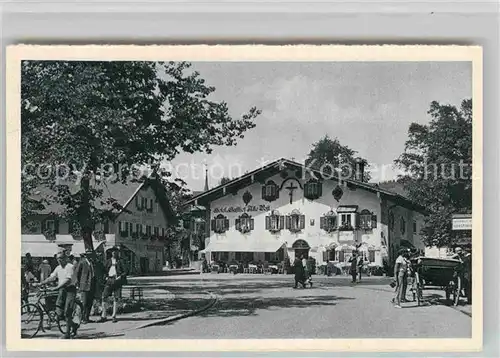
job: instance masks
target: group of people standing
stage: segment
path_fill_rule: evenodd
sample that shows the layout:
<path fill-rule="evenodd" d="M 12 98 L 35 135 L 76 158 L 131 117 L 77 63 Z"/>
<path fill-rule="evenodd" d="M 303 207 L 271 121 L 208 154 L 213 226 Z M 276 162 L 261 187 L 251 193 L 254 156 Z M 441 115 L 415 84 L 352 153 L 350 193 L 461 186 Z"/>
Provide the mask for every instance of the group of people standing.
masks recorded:
<path fill-rule="evenodd" d="M 79 326 L 72 321 L 76 298 L 79 293 L 83 308 L 81 324 L 91 322 L 90 317 L 94 303 L 100 299 L 102 300 L 102 308 L 101 317 L 97 322 L 107 322 L 107 300 L 111 295 L 113 299 L 113 305 L 112 318 L 113 322 L 117 322 L 117 302 L 121 294 L 121 288 L 126 282 L 126 268 L 119 256 L 119 250 L 113 250 L 110 257 L 103 261 L 95 252 L 88 250 L 80 254 L 80 260 L 73 259 L 64 249 L 56 254 L 57 266 L 50 272 L 50 265 L 47 260 L 43 261 L 38 270 L 35 269 L 31 255 L 27 253 L 22 275 L 22 298 L 25 303 L 28 299 L 30 284 L 34 287 L 56 282 L 56 286 L 48 288 L 48 290 L 57 292 L 56 311 L 59 319 L 65 319 L 67 323 L 67 331 L 64 338 L 71 338 L 71 332 L 75 333 Z"/>
<path fill-rule="evenodd" d="M 314 262 L 311 258 L 308 261 L 303 254 L 299 257 L 296 257 L 293 264 L 295 283 L 294 288 L 298 288 L 299 282 L 305 289 L 307 283 L 312 287 L 313 285 L 312 276 L 314 268 L 313 266 Z"/>

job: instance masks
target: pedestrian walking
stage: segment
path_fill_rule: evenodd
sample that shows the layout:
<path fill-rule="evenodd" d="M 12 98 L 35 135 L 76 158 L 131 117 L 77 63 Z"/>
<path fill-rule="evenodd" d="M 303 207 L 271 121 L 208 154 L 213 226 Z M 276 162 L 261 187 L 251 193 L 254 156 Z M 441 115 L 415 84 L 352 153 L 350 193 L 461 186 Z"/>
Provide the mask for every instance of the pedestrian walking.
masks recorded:
<path fill-rule="evenodd" d="M 117 305 L 121 290 L 122 285 L 126 282 L 126 273 L 124 265 L 118 256 L 118 251 L 114 250 L 110 259 L 106 260 L 105 269 L 106 275 L 107 275 L 102 296 L 102 313 L 99 322 L 103 322 L 107 321 L 107 310 L 106 301 L 111 295 L 113 300 L 113 304 L 112 319 L 113 323 L 117 323 Z"/>
<path fill-rule="evenodd" d="M 358 278 L 358 282 L 361 282 L 362 275 L 362 271 L 364 263 L 363 256 L 360 254 L 357 255 L 356 263 Z"/>
<path fill-rule="evenodd" d="M 93 304 L 95 292 L 96 284 L 95 275 L 95 271 L 93 263 L 89 260 L 88 255 L 92 254 L 91 249 L 80 255 L 80 260 L 75 271 L 76 277 L 77 286 L 79 290 L 80 295 L 83 307 L 82 324 L 90 322 L 90 315 Z"/>
<path fill-rule="evenodd" d="M 395 304 L 395 308 L 401 308 L 401 302 L 406 302 L 407 273 L 408 271 L 408 249 L 400 250 L 398 258 L 396 260 L 394 270 L 394 275 L 396 278 L 396 290 L 395 288 L 396 295 L 393 301 Z"/>
<path fill-rule="evenodd" d="M 306 263 L 306 270 L 305 270 L 307 282 L 310 286 L 311 287 L 313 286 L 312 275 L 314 272 L 314 268 L 315 262 L 314 260 L 310 255 Z"/>
<path fill-rule="evenodd" d="M 302 262 L 303 256 L 300 258 L 296 257 L 293 264 L 294 272 L 295 283 L 294 288 L 297 288 L 299 283 L 305 288 L 306 286 L 305 281 L 305 277 L 304 266 Z"/>
<path fill-rule="evenodd" d="M 358 260 L 357 258 L 358 256 L 356 251 L 354 251 L 353 250 L 352 255 L 348 262 L 351 264 L 350 267 L 350 271 L 352 278 L 352 283 L 356 283 L 357 275 L 357 270 Z"/>

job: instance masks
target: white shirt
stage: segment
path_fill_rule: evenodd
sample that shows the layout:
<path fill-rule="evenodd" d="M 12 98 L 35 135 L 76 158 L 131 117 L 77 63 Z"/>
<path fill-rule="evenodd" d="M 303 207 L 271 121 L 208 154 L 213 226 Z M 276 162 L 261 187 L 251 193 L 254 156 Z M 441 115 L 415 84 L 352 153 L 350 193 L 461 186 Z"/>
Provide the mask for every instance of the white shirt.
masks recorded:
<path fill-rule="evenodd" d="M 112 258 L 112 264 L 109 270 L 108 275 L 110 277 L 115 277 L 117 276 L 116 265 L 116 259 Z"/>
<path fill-rule="evenodd" d="M 60 265 L 57 266 L 52 273 L 51 272 L 50 278 L 57 276 L 58 284 L 62 283 L 63 281 L 70 280 L 72 279 L 74 268 L 73 264 L 69 263 L 67 263 L 64 268 Z"/>
<path fill-rule="evenodd" d="M 408 265 L 408 261 L 402 256 L 398 256 L 395 263 L 401 265 L 399 270 L 400 272 L 404 272 L 407 271 Z"/>

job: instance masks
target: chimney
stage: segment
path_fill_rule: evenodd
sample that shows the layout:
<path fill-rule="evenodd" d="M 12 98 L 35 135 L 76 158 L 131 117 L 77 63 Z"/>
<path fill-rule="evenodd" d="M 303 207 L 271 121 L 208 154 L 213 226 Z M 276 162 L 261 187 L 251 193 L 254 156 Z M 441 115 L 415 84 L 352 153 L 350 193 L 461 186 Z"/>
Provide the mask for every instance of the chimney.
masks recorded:
<path fill-rule="evenodd" d="M 362 182 L 363 182 L 364 178 L 364 168 L 366 163 L 365 160 L 359 157 L 355 159 L 355 180 Z"/>

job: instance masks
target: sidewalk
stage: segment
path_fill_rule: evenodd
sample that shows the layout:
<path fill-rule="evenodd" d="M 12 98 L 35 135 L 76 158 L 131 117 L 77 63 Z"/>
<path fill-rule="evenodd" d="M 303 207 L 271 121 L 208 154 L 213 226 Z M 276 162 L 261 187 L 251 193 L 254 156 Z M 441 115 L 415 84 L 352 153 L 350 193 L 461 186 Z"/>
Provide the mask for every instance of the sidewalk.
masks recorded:
<path fill-rule="evenodd" d="M 123 336 L 124 333 L 131 330 L 139 329 L 141 326 L 153 323 L 159 320 L 167 320 L 172 317 L 193 312 L 202 308 L 212 301 L 212 296 L 204 292 L 197 292 L 193 293 L 192 291 L 175 289 L 175 294 L 165 289 L 148 289 L 144 288 L 144 298 L 140 303 L 132 302 L 126 298 L 122 300 L 125 304 L 124 310 L 134 310 L 135 312 L 117 314 L 118 322 L 113 323 L 108 314 L 108 322 L 100 323 L 93 322 L 80 326 L 77 336 L 73 339 L 98 339 Z M 58 338 L 62 336 L 57 327 L 53 327 L 52 329 L 46 332 L 39 332 L 35 338 Z M 93 316 L 90 320 L 95 321 L 99 319 L 99 316 Z"/>

